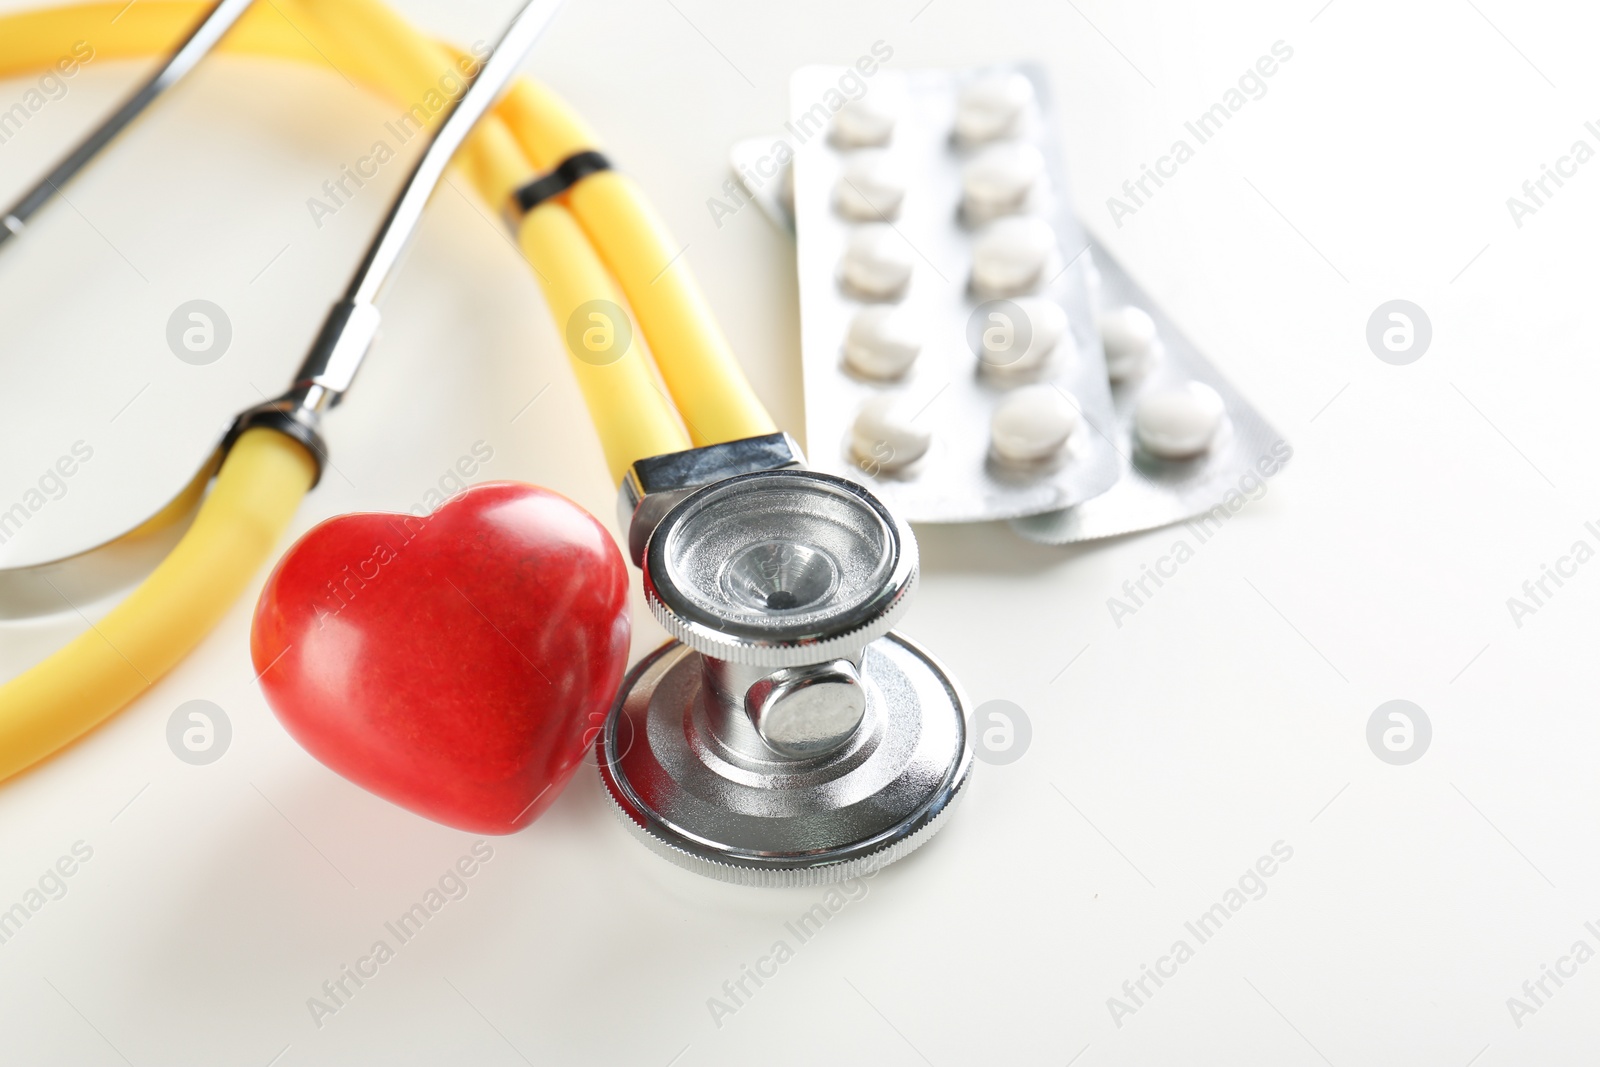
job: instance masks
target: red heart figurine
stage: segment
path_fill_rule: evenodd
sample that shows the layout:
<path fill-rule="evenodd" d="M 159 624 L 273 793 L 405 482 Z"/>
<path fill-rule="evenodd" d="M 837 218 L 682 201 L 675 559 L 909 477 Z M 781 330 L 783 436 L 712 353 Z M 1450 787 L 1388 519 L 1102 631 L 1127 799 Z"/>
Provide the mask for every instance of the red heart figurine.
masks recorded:
<path fill-rule="evenodd" d="M 557 493 L 520 483 L 496 482 L 469 487 L 427 516 L 359 512 L 330 519 L 310 530 L 281 558 L 262 591 L 252 625 L 252 657 L 268 702 L 291 735 L 318 760 L 357 785 L 432 820 L 477 833 L 506 834 L 526 826 L 550 804 L 574 772 L 609 709 L 625 670 L 630 636 L 627 569 L 610 535 L 590 514 Z"/>

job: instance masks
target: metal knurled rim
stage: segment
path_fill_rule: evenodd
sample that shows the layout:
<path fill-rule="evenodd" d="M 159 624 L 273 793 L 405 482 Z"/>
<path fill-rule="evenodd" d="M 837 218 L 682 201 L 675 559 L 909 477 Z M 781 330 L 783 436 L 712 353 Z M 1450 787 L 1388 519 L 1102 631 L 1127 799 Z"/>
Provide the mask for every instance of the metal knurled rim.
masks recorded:
<path fill-rule="evenodd" d="M 889 632 L 906 609 L 920 579 L 920 569 L 917 565 L 915 541 L 902 545 L 902 552 L 910 552 L 911 566 L 907 579 L 876 616 L 845 632 L 834 634 L 825 639 L 767 642 L 724 632 L 678 614 L 662 600 L 647 570 L 644 582 L 645 598 L 655 618 L 672 637 L 699 652 L 730 663 L 778 668 L 808 665 L 840 657 Z"/>
<path fill-rule="evenodd" d="M 842 861 L 803 867 L 767 867 L 719 861 L 692 853 L 657 835 L 643 825 L 622 805 L 610 776 L 601 771 L 604 792 L 612 812 L 632 835 L 652 851 L 680 868 L 729 884 L 763 888 L 807 887 L 834 883 L 865 874 L 872 874 L 904 858 L 923 846 L 948 823 L 948 817 L 966 795 L 974 761 L 968 748 L 963 746 L 960 772 L 950 786 L 942 806 L 915 830 L 871 852 Z"/>
<path fill-rule="evenodd" d="M 734 664 L 776 668 L 808 665 L 852 654 L 870 641 L 887 634 L 904 611 L 919 580 L 919 556 L 915 537 L 909 525 L 862 485 L 840 477 L 812 470 L 755 471 L 703 486 L 675 506 L 652 532 L 642 568 L 645 598 L 655 618 L 675 639 L 706 655 Z M 902 583 L 888 596 L 875 604 L 872 597 L 849 613 L 861 613 L 863 621 L 823 638 L 773 638 L 730 633 L 714 624 L 674 610 L 662 595 L 653 576 L 659 538 L 672 527 L 683 509 L 693 508 L 704 494 L 722 491 L 728 487 L 763 479 L 810 479 L 831 485 L 834 490 L 856 497 L 861 505 L 871 508 L 890 529 L 899 556 L 889 580 Z"/>

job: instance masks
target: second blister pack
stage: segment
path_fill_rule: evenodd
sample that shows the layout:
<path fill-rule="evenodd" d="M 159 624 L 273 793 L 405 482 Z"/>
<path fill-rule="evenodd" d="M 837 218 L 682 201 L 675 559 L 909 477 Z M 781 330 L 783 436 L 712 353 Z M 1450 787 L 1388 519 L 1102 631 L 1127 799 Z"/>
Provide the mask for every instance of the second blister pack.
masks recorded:
<path fill-rule="evenodd" d="M 1122 475 L 1111 491 L 1065 510 L 1013 519 L 1011 526 L 1023 537 L 1044 543 L 1063 544 L 1121 535 L 1192 519 L 1207 533 L 1266 491 L 1267 479 L 1276 475 L 1292 454 L 1291 446 L 1200 352 L 1110 254 L 1096 243 L 1092 250 L 1096 267 L 1091 285 L 1118 419 L 1114 436 Z"/>

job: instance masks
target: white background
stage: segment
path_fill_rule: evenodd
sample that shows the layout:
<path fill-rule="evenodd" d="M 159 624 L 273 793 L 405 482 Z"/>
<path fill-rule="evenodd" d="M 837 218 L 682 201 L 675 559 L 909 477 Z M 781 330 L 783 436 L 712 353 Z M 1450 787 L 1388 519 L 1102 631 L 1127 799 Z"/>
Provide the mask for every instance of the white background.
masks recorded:
<path fill-rule="evenodd" d="M 752 206 L 717 228 L 705 204 L 723 186 L 727 144 L 777 123 L 794 65 L 850 61 L 882 38 L 901 67 L 1036 58 L 1052 69 L 1079 210 L 1296 449 L 1288 470 L 1119 629 L 1105 602 L 1180 536 L 1169 530 L 1074 550 L 1030 546 L 999 525 L 920 529 L 925 581 L 904 629 L 941 655 L 977 700 L 1010 699 L 1032 716 L 1033 747 L 1011 767 L 978 766 L 968 802 L 933 845 L 878 877 L 719 1029 L 706 1006 L 823 894 L 718 886 L 656 860 L 615 825 L 587 768 L 539 822 L 506 840 L 455 902 L 319 1029 L 305 1003 L 470 848 L 474 838 L 415 818 L 332 775 L 286 737 L 250 680 L 247 596 L 185 664 L 91 738 L 0 790 L 0 906 L 8 906 L 79 839 L 94 856 L 0 953 L 0 1026 L 7 1062 L 93 1064 L 512 1063 L 752 1064 L 1580 1064 L 1599 1054 L 1600 962 L 1588 963 L 1518 1028 L 1505 1002 L 1600 920 L 1594 684 L 1600 563 L 1587 566 L 1518 629 L 1505 603 L 1600 518 L 1594 486 L 1598 161 L 1516 228 L 1504 202 L 1600 118 L 1593 16 L 1572 5 L 1457 0 L 1194 4 L 890 2 L 775 6 L 705 0 L 571 3 L 530 64 L 585 114 L 668 220 L 761 394 L 785 427 L 802 428 L 792 246 Z M 0 258 L 0 358 L 10 400 L 34 413 L 28 434 L 0 429 L 7 503 L 73 438 L 97 431 L 105 442 L 50 521 L 93 514 L 142 471 L 200 454 L 219 420 L 288 376 L 404 169 L 396 165 L 319 232 L 303 203 L 337 167 L 363 153 L 392 109 L 331 72 L 227 58 L 207 65 Z M 552 486 L 611 522 L 612 491 L 535 286 L 485 206 L 445 189 L 387 302 L 387 333 L 327 430 L 338 469 L 305 501 L 291 533 L 350 509 L 406 509 L 479 439 L 496 452 L 482 473 Z M 1295 56 L 1148 206 L 1116 228 L 1104 203 L 1280 39 Z M 92 65 L 0 151 L 0 188 L 19 191 L 133 80 L 133 64 Z M 1280 839 L 1294 855 L 1217 937 L 1119 1028 L 1106 1005 Z M 235 348 L 208 369 L 179 364 L 161 338 L 171 308 L 201 296 L 229 310 Z M 1371 310 L 1394 297 L 1416 301 L 1432 317 L 1433 347 L 1407 368 L 1380 363 L 1363 339 Z M 1419 763 L 1389 767 L 1366 747 L 1367 717 L 1392 697 L 1426 708 L 1435 740 Z M 167 749 L 166 719 L 190 698 L 225 707 L 235 736 L 219 763 L 189 767 Z M 492 39 L 510 4 L 405 1 L 410 17 L 456 42 Z M 0 672 L 17 673 L 83 625 L 73 614 L 0 626 Z M 150 386 L 112 428 L 114 401 Z M 639 653 L 659 634 L 638 612 Z M 30 82 L 0 85 L 6 105 Z"/>

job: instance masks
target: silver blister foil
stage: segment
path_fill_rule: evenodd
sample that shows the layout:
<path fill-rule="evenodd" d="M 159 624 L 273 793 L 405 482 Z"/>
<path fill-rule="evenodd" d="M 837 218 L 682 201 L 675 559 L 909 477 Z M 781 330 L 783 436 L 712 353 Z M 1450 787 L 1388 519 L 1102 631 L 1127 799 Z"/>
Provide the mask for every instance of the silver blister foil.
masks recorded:
<path fill-rule="evenodd" d="M 845 367 L 842 348 L 852 317 L 868 302 L 841 282 L 840 267 L 852 230 L 861 223 L 845 217 L 834 206 L 839 176 L 853 150 L 837 146 L 817 117 L 833 113 L 844 68 L 809 67 L 798 70 L 791 81 L 791 119 L 784 136 L 795 147 L 794 190 L 809 462 L 816 468 L 863 482 L 905 518 L 917 522 L 981 521 L 1060 511 L 1104 493 L 1118 477 L 1117 429 L 1090 292 L 1093 274 L 1086 233 L 1070 210 L 1065 178 L 1048 113 L 1048 89 L 1041 71 L 1014 67 L 1034 84 L 1034 108 L 1015 135 L 1036 145 L 1045 160 L 1045 180 L 1020 210 L 1051 222 L 1056 234 L 1055 254 L 1028 295 L 1051 298 L 1066 312 L 1067 332 L 1046 366 L 1029 373 L 997 373 L 983 366 L 971 343 L 974 316 L 987 301 L 970 289 L 973 237 L 980 228 L 962 216 L 961 168 L 982 146 L 963 145 L 952 138 L 958 91 L 977 71 L 879 71 L 869 91 L 901 94 L 902 110 L 886 149 L 895 153 L 911 181 L 900 210 L 887 221 L 912 249 L 912 277 L 903 295 L 922 327 L 922 351 L 904 378 L 886 383 L 861 377 Z M 1008 464 L 990 454 L 991 417 L 997 404 L 1013 389 L 1038 382 L 1059 390 L 1078 408 L 1083 420 L 1058 458 L 1030 464 Z M 863 402 L 888 390 L 902 395 L 920 426 L 933 430 L 929 452 L 903 470 L 895 472 L 850 448 L 852 425 Z"/>

